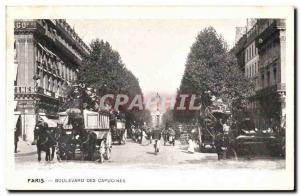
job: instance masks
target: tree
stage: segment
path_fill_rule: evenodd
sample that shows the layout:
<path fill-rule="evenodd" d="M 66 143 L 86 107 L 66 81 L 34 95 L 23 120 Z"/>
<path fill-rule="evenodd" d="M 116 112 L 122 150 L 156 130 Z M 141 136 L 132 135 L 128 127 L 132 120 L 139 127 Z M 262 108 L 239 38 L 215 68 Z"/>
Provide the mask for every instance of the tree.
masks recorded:
<path fill-rule="evenodd" d="M 178 94 L 195 94 L 201 97 L 201 102 L 203 106 L 211 105 L 210 101 L 206 96 L 206 92 L 210 91 L 214 95 L 221 98 L 224 102 L 230 106 L 232 111 L 235 116 L 244 111 L 247 105 L 248 98 L 253 90 L 253 82 L 244 76 L 243 72 L 239 69 L 234 55 L 228 52 L 227 45 L 223 38 L 219 36 L 213 27 L 208 27 L 203 30 L 197 35 L 195 43 L 192 46 L 186 62 L 185 68 Z M 195 111 L 175 111 L 175 116 L 177 119 L 182 121 L 189 120 L 195 115 Z"/>
<path fill-rule="evenodd" d="M 134 96 L 139 95 L 143 96 L 138 80 L 132 72 L 125 67 L 118 52 L 112 49 L 111 45 L 107 42 L 105 42 L 102 40 L 96 39 L 91 42 L 90 46 L 91 50 L 90 55 L 86 57 L 83 61 L 83 65 L 79 73 L 79 80 L 84 83 L 88 86 L 97 89 L 97 95 L 102 96 L 106 94 L 126 94 L 131 100 Z M 123 113 L 125 113 L 127 123 L 133 123 L 134 121 L 138 122 L 143 121 L 148 121 L 149 119 L 147 116 L 147 111 L 143 110 L 138 112 L 135 107 L 134 110 L 129 110 L 125 107 L 119 107 L 118 109 Z"/>

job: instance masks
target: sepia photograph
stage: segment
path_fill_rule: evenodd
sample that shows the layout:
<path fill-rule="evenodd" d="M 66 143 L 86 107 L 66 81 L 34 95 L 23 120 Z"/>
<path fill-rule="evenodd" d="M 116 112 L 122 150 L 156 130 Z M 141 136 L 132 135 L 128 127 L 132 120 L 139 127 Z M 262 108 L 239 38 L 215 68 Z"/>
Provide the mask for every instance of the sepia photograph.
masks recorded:
<path fill-rule="evenodd" d="M 294 190 L 294 19 L 293 7 L 243 7 L 239 8 L 227 7 L 88 7 L 7 7 L 7 14 L 7 146 L 7 189 L 12 190 L 290 190 Z M 215 14 L 222 9 L 224 14 Z"/>

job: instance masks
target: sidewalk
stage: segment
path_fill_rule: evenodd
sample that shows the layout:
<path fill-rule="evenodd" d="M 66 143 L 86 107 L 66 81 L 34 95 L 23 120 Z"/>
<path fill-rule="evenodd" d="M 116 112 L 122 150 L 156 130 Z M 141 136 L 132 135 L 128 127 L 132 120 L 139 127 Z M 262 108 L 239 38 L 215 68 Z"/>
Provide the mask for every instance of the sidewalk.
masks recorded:
<path fill-rule="evenodd" d="M 20 140 L 18 143 L 17 153 L 15 153 L 15 157 L 30 155 L 35 154 L 37 150 L 36 149 L 36 145 L 31 145 L 31 142 L 28 142 Z"/>

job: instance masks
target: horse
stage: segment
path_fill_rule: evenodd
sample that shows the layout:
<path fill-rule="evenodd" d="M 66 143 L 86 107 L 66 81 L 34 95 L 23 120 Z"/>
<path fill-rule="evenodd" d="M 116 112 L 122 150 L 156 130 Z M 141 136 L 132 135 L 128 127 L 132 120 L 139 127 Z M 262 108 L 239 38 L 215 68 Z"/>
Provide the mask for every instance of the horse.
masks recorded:
<path fill-rule="evenodd" d="M 57 147 L 57 152 L 56 152 L 58 161 L 59 160 L 66 160 L 75 159 L 75 151 L 76 145 L 75 141 L 72 136 L 72 134 L 68 135 L 66 132 L 66 130 L 63 130 L 62 125 L 58 125 L 56 133 Z"/>
<path fill-rule="evenodd" d="M 169 128 L 170 129 L 164 129 L 162 132 L 163 139 L 164 141 L 164 145 L 166 145 L 166 143 L 169 143 L 173 145 L 174 147 L 175 143 L 175 131 L 173 129 Z"/>
<path fill-rule="evenodd" d="M 40 163 L 41 159 L 41 153 L 43 150 L 46 154 L 45 159 L 47 161 L 52 161 L 54 157 L 55 149 L 56 142 L 54 134 L 55 134 L 54 131 L 52 132 L 48 129 L 48 125 L 46 122 L 40 121 L 39 121 L 35 127 L 34 134 L 36 141 L 37 148 L 38 160 Z"/>
<path fill-rule="evenodd" d="M 93 131 L 83 130 L 81 130 L 79 134 L 80 149 L 81 153 L 81 160 L 86 160 L 93 161 L 94 159 L 94 154 L 96 150 L 97 136 Z"/>

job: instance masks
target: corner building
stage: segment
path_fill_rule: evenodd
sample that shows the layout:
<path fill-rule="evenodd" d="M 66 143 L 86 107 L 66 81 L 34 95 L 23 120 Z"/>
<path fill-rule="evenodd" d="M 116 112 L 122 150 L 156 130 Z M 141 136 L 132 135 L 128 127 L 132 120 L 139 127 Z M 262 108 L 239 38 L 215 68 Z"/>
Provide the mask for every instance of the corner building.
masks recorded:
<path fill-rule="evenodd" d="M 56 114 L 60 103 L 64 100 L 66 87 L 73 81 L 77 79 L 79 68 L 82 64 L 83 58 L 89 54 L 90 50 L 88 47 L 65 20 L 44 20 L 15 20 L 14 29 L 14 46 L 15 58 L 14 60 L 16 72 L 14 84 L 15 115 L 16 129 L 23 140 L 30 141 L 34 140 L 33 130 L 36 122 L 40 117 L 47 121 L 50 126 L 54 126 Z"/>

